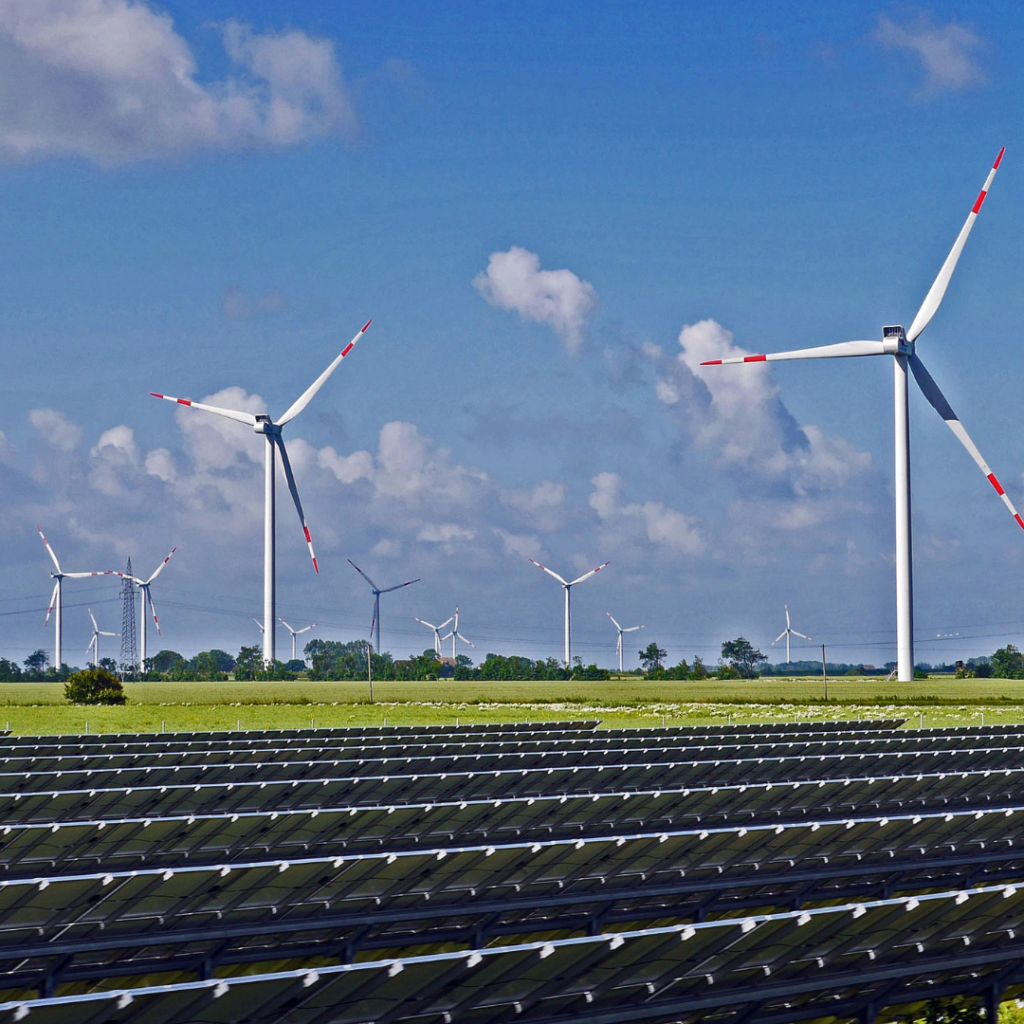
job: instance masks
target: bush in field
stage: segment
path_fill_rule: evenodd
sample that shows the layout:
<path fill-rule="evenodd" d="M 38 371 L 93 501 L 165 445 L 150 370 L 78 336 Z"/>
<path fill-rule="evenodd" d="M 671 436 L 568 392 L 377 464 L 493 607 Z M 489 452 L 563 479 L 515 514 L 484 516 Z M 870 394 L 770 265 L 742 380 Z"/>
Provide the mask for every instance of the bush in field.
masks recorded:
<path fill-rule="evenodd" d="M 89 669 L 73 673 L 65 683 L 64 696 L 70 702 L 76 704 L 89 704 L 122 705 L 127 702 L 121 681 L 107 669 L 99 667 Z"/>

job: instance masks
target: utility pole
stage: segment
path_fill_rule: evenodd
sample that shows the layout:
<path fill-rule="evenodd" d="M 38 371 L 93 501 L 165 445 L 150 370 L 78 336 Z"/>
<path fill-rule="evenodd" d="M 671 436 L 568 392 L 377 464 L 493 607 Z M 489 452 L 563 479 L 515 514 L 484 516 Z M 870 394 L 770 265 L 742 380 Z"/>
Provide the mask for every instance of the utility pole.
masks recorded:
<path fill-rule="evenodd" d="M 828 683 L 826 665 L 826 649 L 825 644 L 822 644 L 822 663 L 824 692 L 824 700 L 828 702 Z"/>

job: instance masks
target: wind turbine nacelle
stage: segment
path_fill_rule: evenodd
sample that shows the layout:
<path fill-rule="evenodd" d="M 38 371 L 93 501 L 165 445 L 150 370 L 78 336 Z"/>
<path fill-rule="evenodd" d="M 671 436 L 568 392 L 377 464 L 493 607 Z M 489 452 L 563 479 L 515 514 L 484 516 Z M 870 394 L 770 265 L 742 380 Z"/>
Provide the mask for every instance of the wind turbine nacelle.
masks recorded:
<path fill-rule="evenodd" d="M 259 434 L 264 434 L 268 435 L 281 433 L 281 428 L 273 423 L 269 414 L 256 414 L 255 417 L 254 431 Z"/>
<path fill-rule="evenodd" d="M 883 345 L 886 352 L 894 354 L 912 354 L 914 350 L 913 344 L 907 342 L 904 327 L 900 325 L 883 326 Z"/>

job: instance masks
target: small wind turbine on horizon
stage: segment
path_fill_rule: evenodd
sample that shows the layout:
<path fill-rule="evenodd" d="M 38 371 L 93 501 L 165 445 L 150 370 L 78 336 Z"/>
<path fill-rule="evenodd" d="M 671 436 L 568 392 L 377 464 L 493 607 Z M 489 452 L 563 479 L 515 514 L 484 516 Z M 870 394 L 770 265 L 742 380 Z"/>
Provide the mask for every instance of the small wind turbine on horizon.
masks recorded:
<path fill-rule="evenodd" d="M 150 587 L 152 583 L 162 571 L 176 551 L 175 546 L 146 581 L 123 573 L 116 573 L 122 578 L 127 578 L 138 587 L 142 595 L 140 642 L 140 663 L 144 668 L 147 658 L 147 603 L 149 612 L 151 613 L 159 635 L 162 633 L 150 591 Z"/>
<path fill-rule="evenodd" d="M 554 578 L 562 585 L 564 592 L 564 656 L 565 666 L 567 670 L 571 668 L 571 632 L 570 609 L 570 592 L 572 587 L 590 578 L 609 564 L 610 560 L 580 576 L 572 581 L 567 581 L 561 576 L 549 568 L 530 558 L 530 562 Z"/>
<path fill-rule="evenodd" d="M 113 637 L 120 636 L 120 633 L 99 630 L 96 619 L 90 609 L 87 610 L 93 625 L 93 631 L 90 643 L 85 650 L 87 658 L 91 650 L 93 653 L 93 664 L 94 668 L 99 668 L 98 641 L 99 636 L 108 636 Z"/>
<path fill-rule="evenodd" d="M 461 640 L 471 647 L 475 649 L 475 645 L 467 639 L 458 631 L 459 615 L 459 608 L 457 606 L 453 617 L 449 621 L 455 621 L 452 630 L 445 636 L 440 639 L 443 640 L 452 639 L 452 657 L 453 663 L 456 659 L 456 644 L 457 640 Z"/>
<path fill-rule="evenodd" d="M 606 612 L 606 614 L 617 629 L 618 633 L 616 649 L 618 657 L 619 669 L 620 675 L 623 671 L 623 634 L 645 628 L 645 625 L 623 628 L 611 614 L 610 612 Z"/>
<path fill-rule="evenodd" d="M 57 571 L 49 573 L 55 582 L 49 605 L 44 622 L 44 627 L 48 624 L 51 613 L 55 612 L 55 667 L 59 672 L 63 663 L 62 648 L 62 584 L 64 579 L 87 578 L 97 576 L 114 574 L 113 570 L 94 572 L 64 572 L 51 546 L 37 524 L 37 530 L 54 564 Z"/>
<path fill-rule="evenodd" d="M 455 616 L 450 616 L 447 620 L 436 626 L 428 622 L 417 617 L 413 619 L 433 630 L 434 648 L 439 659 L 442 655 L 442 637 L 439 631 L 454 621 Z"/>
<path fill-rule="evenodd" d="M 785 636 L 786 644 L 786 663 L 791 665 L 790 648 L 790 641 L 791 635 L 797 636 L 809 641 L 813 638 L 803 634 L 791 628 L 790 615 L 788 609 L 788 604 L 784 604 L 786 621 L 786 629 L 770 644 L 774 647 Z"/>
<path fill-rule="evenodd" d="M 913 594 L 908 386 L 908 367 L 928 402 L 933 406 L 974 460 L 1023 530 L 1023 520 L 916 352 L 915 343 L 940 306 L 961 253 L 1005 153 L 1005 146 L 1000 151 L 972 208 L 953 246 L 907 331 L 901 326 L 883 326 L 883 340 L 859 340 L 797 350 L 702 361 L 701 366 L 802 359 L 888 355 L 894 358 L 894 407 L 897 658 L 897 679 L 901 682 L 912 682 L 914 671 L 913 638 Z"/>
<path fill-rule="evenodd" d="M 405 588 L 421 580 L 417 578 L 388 588 L 379 588 L 365 572 L 350 559 L 347 560 L 371 588 L 374 595 L 373 617 L 371 622 L 370 633 L 372 638 L 376 628 L 375 652 L 380 655 L 380 595 Z"/>
<path fill-rule="evenodd" d="M 291 642 L 292 646 L 291 661 L 296 660 L 296 636 L 316 627 L 317 623 L 313 623 L 297 630 L 290 626 L 290 624 L 282 618 L 279 617 L 278 621 L 282 623 L 291 634 Z"/>
<path fill-rule="evenodd" d="M 304 410 L 311 400 L 373 322 L 368 320 L 363 327 L 326 369 L 275 422 L 268 414 L 255 414 L 216 407 L 158 393 L 149 393 L 154 397 L 222 416 L 250 426 L 265 437 L 264 508 L 264 622 L 272 625 L 276 620 L 276 453 L 279 452 L 283 469 L 302 527 L 315 572 L 320 573 L 317 560 L 282 435 L 282 428 Z M 263 642 L 263 661 L 268 664 L 276 659 L 275 628 L 264 629 Z"/>

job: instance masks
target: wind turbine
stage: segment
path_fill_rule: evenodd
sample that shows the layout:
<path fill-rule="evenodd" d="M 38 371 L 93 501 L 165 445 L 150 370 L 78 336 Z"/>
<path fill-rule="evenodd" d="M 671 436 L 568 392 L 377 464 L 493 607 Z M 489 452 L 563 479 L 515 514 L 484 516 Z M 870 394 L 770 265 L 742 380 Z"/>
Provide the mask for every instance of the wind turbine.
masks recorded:
<path fill-rule="evenodd" d="M 452 657 L 453 663 L 456 659 L 456 644 L 457 640 L 461 640 L 471 647 L 475 649 L 475 645 L 467 639 L 458 631 L 459 609 L 457 605 L 453 618 L 448 621 L 454 620 L 454 624 L 452 630 L 445 636 L 440 639 L 445 640 L 451 638 L 452 642 Z"/>
<path fill-rule="evenodd" d="M 434 636 L 434 649 L 439 659 L 441 657 L 442 649 L 442 637 L 439 631 L 454 621 L 454 616 L 450 616 L 447 620 L 436 626 L 428 622 L 417 617 L 414 617 L 415 621 L 419 622 L 424 625 L 433 630 Z"/>
<path fill-rule="evenodd" d="M 147 658 L 147 604 L 159 634 L 162 634 L 149 587 L 162 571 L 176 551 L 176 546 L 170 552 L 146 581 L 123 573 L 116 573 L 122 578 L 127 578 L 139 588 L 142 593 L 142 599 L 140 641 L 140 661 L 144 669 Z"/>
<path fill-rule="evenodd" d="M 363 327 L 326 369 L 286 411 L 276 422 L 267 414 L 255 414 L 211 406 L 157 393 L 149 393 L 154 397 L 223 416 L 248 425 L 265 437 L 264 512 L 264 622 L 272 625 L 276 618 L 276 491 L 275 452 L 279 450 L 284 473 L 300 520 L 315 572 L 319 573 L 317 561 L 282 435 L 281 428 L 302 412 L 311 400 L 369 327 L 372 321 L 368 321 Z M 276 659 L 275 629 L 267 628 L 263 635 L 263 661 L 268 664 Z"/>
<path fill-rule="evenodd" d="M 376 653 L 380 654 L 380 595 L 398 590 L 418 582 L 420 577 L 401 584 L 386 588 L 379 588 L 365 572 L 350 559 L 347 559 L 351 565 L 370 586 L 374 595 L 374 606 L 370 632 L 372 637 L 376 629 L 376 636 L 375 647 Z"/>
<path fill-rule="evenodd" d="M 859 340 L 798 350 L 705 361 L 702 366 L 798 359 L 888 355 L 894 358 L 895 452 L 896 598 L 897 636 L 897 679 L 902 682 L 913 679 L 913 605 L 908 387 L 908 367 L 925 397 L 947 424 L 980 468 L 1023 530 L 1024 522 L 916 352 L 915 343 L 938 309 L 969 234 L 990 188 L 1005 151 L 1003 146 L 951 250 L 907 331 L 901 326 L 887 326 L 882 329 L 883 340 Z"/>
<path fill-rule="evenodd" d="M 791 665 L 790 648 L 790 642 L 791 634 L 810 641 L 812 638 L 801 633 L 791 628 L 790 617 L 788 610 L 788 604 L 784 605 L 786 620 L 786 629 L 772 642 L 771 646 L 775 646 L 784 636 L 786 640 L 786 663 Z"/>
<path fill-rule="evenodd" d="M 297 630 L 292 628 L 282 617 L 278 620 L 287 628 L 291 635 L 292 649 L 291 660 L 296 660 L 296 636 L 300 634 L 313 629 L 318 623 L 313 623 L 307 626 Z"/>
<path fill-rule="evenodd" d="M 610 560 L 570 582 L 566 580 L 554 571 L 531 558 L 529 561 L 557 580 L 562 586 L 564 590 L 564 656 L 565 666 L 567 670 L 571 667 L 571 641 L 570 618 L 570 592 L 572 587 L 586 580 L 608 565 Z"/>
<path fill-rule="evenodd" d="M 119 633 L 99 630 L 96 620 L 90 609 L 87 609 L 94 628 L 93 629 L 92 638 L 86 650 L 86 656 L 91 650 L 93 653 L 93 664 L 94 668 L 99 667 L 98 646 L 98 640 L 99 636 L 109 636 L 111 637 L 120 636 Z"/>
<path fill-rule="evenodd" d="M 44 627 L 49 621 L 51 613 L 55 612 L 55 668 L 59 672 L 63 663 L 62 658 L 62 581 L 67 578 L 75 579 L 114 574 L 112 570 L 96 572 L 78 572 L 66 573 L 62 570 L 59 562 L 52 548 L 42 532 L 41 528 L 37 525 L 37 530 L 54 564 L 57 571 L 49 573 L 55 581 L 54 587 L 44 623 Z"/>
<path fill-rule="evenodd" d="M 620 675 L 623 671 L 623 634 L 645 628 L 645 624 L 632 627 L 624 628 L 612 617 L 610 612 L 606 612 L 606 614 L 615 626 L 618 632 L 617 644 L 616 649 L 618 657 Z"/>

